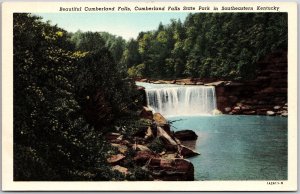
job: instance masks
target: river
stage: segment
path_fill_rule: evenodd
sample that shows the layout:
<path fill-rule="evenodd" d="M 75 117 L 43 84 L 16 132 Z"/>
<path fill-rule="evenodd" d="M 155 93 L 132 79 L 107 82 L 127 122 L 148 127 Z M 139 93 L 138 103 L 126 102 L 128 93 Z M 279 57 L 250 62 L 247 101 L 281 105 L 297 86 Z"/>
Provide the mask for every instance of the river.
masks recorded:
<path fill-rule="evenodd" d="M 201 155 L 189 159 L 193 164 L 195 168 L 195 179 L 198 180 L 287 180 L 287 118 L 283 117 L 255 116 L 220 115 L 218 116 L 183 116 L 169 117 L 168 120 L 173 121 L 172 128 L 175 131 L 182 129 L 191 129 L 195 131 L 198 136 L 196 143 L 195 148 Z"/>
<path fill-rule="evenodd" d="M 172 130 L 190 129 L 195 131 L 198 136 L 197 141 L 189 145 L 202 155 L 200 155 L 189 159 L 193 164 L 195 168 L 195 180 L 287 180 L 287 118 L 283 117 L 232 115 L 211 115 L 216 106 L 214 87 L 194 86 L 181 86 L 166 84 L 156 84 L 136 83 L 146 88 L 147 100 L 148 104 L 154 111 L 162 113 L 171 123 Z"/>

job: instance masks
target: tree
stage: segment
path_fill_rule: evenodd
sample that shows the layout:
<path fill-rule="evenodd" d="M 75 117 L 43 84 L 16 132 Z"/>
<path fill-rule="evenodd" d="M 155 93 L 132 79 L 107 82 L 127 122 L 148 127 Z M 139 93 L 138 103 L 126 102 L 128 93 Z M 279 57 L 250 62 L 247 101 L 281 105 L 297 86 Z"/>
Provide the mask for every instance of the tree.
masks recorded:
<path fill-rule="evenodd" d="M 98 130 L 102 129 L 106 126 L 111 125 L 114 119 L 119 117 L 128 110 L 128 106 L 131 104 L 134 93 L 134 83 L 127 79 L 127 75 L 121 70 L 119 70 L 117 65 L 114 61 L 108 49 L 104 48 L 89 53 L 78 62 L 78 67 L 76 72 L 75 87 L 75 92 L 78 101 L 83 109 L 83 113 L 88 121 Z"/>
<path fill-rule="evenodd" d="M 196 13 L 194 14 L 189 14 L 183 24 L 179 21 L 171 20 L 170 24 L 166 25 L 159 24 L 157 30 L 149 32 L 141 32 L 137 39 L 139 45 L 139 49 L 137 54 L 141 54 L 141 62 L 133 64 L 136 66 L 139 64 L 145 64 L 145 69 L 142 74 L 142 77 L 170 79 L 168 78 L 187 77 L 214 78 L 218 79 L 247 80 L 255 78 L 256 63 L 260 58 L 276 49 L 287 49 L 287 13 Z M 132 70 L 136 69 L 129 66 Z"/>
<path fill-rule="evenodd" d="M 99 50 L 103 48 L 107 48 L 111 54 L 113 58 L 114 61 L 118 64 L 119 64 L 123 55 L 123 53 L 125 49 L 126 42 L 125 41 L 122 37 L 118 37 L 114 35 L 112 35 L 106 32 L 87 32 L 77 31 L 77 32 L 71 35 L 71 40 L 75 45 L 75 49 L 81 51 L 94 51 Z"/>
<path fill-rule="evenodd" d="M 126 48 L 123 54 L 122 63 L 127 65 L 127 68 L 129 68 L 133 66 L 137 66 L 141 61 L 141 56 L 138 50 L 139 48 L 138 42 L 136 40 L 132 39 L 127 43 Z"/>
<path fill-rule="evenodd" d="M 79 98 L 84 95 L 78 92 L 78 88 L 85 90 L 92 87 L 83 82 L 80 88 L 80 83 L 75 82 L 75 77 L 83 70 L 79 64 L 84 61 L 94 60 L 95 56 L 86 52 L 74 52 L 67 50 L 72 47 L 66 31 L 48 23 L 43 23 L 40 18 L 29 14 L 14 14 L 14 93 L 14 180 L 18 181 L 51 180 L 110 180 L 114 176 L 106 161 L 108 152 L 111 148 L 105 142 L 103 138 L 103 131 L 99 131 L 96 125 L 88 120 L 81 111 L 85 108 Z M 113 114 L 124 110 L 114 110 L 122 107 L 126 102 L 122 101 L 130 97 L 125 97 L 121 100 L 120 94 L 112 95 L 108 88 L 103 88 L 105 97 L 110 96 Z M 115 76 L 108 87 L 115 86 L 112 92 L 116 92 L 116 87 L 123 87 L 117 81 Z M 109 54 L 104 52 L 104 57 L 97 55 L 96 60 L 107 62 Z M 86 77 L 93 77 L 93 71 L 84 71 Z M 112 70 L 105 70 L 109 66 L 99 66 L 108 73 Z M 84 49 L 91 49 L 90 45 L 86 43 Z M 108 83 L 112 80 L 104 82 Z"/>

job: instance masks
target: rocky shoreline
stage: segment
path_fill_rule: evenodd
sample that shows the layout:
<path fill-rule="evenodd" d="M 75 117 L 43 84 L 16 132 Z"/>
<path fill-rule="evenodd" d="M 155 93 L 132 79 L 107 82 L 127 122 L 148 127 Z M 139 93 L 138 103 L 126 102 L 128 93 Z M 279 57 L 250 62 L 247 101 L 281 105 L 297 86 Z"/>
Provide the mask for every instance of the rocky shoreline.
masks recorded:
<path fill-rule="evenodd" d="M 170 130 L 170 123 L 159 113 L 153 113 L 147 106 L 145 88 L 138 86 L 138 90 L 142 96 L 144 106 L 139 115 L 142 118 L 148 120 L 150 124 L 146 127 L 142 128 L 130 138 L 126 137 L 120 133 L 110 133 L 106 134 L 106 140 L 114 147 L 118 150 L 118 154 L 114 154 L 107 158 L 107 162 L 111 164 L 113 169 L 125 175 L 130 175 L 131 173 L 126 166 L 126 160 L 132 161 L 143 169 L 150 175 L 152 180 L 175 181 L 173 180 L 188 181 L 194 180 L 194 166 L 187 158 L 199 155 L 194 149 L 197 136 L 192 130 L 185 130 L 174 132 Z M 248 81 L 240 81 L 192 78 L 169 80 L 137 79 L 135 81 L 157 84 L 198 85 L 209 86 L 214 86 L 216 92 L 217 110 L 215 112 L 219 114 L 246 115 L 288 116 L 287 89 L 287 54 L 284 50 L 270 54 L 257 63 L 258 67 L 256 78 Z"/>
<path fill-rule="evenodd" d="M 133 162 L 144 169 L 152 178 L 152 180 L 171 181 L 194 181 L 194 166 L 187 158 L 199 155 L 201 155 L 189 147 L 191 144 L 185 145 L 185 141 L 191 140 L 195 142 L 197 135 L 192 130 L 185 130 L 174 133 L 174 132 L 170 130 L 170 125 L 166 119 L 159 113 L 154 113 L 146 107 L 144 107 L 140 113 L 141 118 L 149 120 L 151 123 L 149 126 L 139 129 L 139 131 L 130 138 L 126 138 L 120 133 L 106 133 L 106 140 L 114 147 L 118 150 L 118 153 L 107 158 L 107 162 L 112 165 L 112 169 L 125 175 L 129 175 L 132 173 L 126 167 L 126 159 Z M 133 152 L 130 154 L 127 152 Z"/>

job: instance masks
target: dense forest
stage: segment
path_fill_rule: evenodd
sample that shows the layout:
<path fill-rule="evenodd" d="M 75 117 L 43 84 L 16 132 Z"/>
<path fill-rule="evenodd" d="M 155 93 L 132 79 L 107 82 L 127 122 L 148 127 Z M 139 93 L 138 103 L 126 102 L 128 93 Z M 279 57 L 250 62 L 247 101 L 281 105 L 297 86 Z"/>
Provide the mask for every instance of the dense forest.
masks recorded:
<path fill-rule="evenodd" d="M 140 97 L 132 78 L 143 77 L 157 79 L 170 79 L 188 77 L 213 78 L 224 78 L 233 80 L 250 79 L 255 75 L 255 62 L 267 53 L 275 49 L 287 49 L 287 13 L 218 13 L 190 14 L 184 22 L 172 19 L 168 25 L 159 24 L 157 29 L 149 32 L 140 32 L 137 38 L 126 41 L 122 38 L 110 34 L 106 32 L 82 32 L 70 33 L 48 22 L 42 22 L 40 17 L 30 14 L 14 14 L 13 28 L 14 44 L 13 50 L 14 60 L 14 89 L 13 93 L 14 107 L 14 180 L 149 180 L 143 169 L 128 160 L 126 165 L 133 173 L 127 176 L 112 170 L 107 161 L 107 157 L 116 151 L 103 137 L 108 132 L 118 132 L 128 137 L 142 127 L 149 125 L 145 120 L 139 118 L 138 113 L 142 106 Z"/>
<path fill-rule="evenodd" d="M 115 61 L 114 55 L 110 51 L 111 47 L 105 43 L 104 39 L 96 33 L 91 36 L 87 32 L 79 45 L 71 43 L 71 37 L 64 29 L 42 22 L 40 18 L 29 14 L 14 14 L 14 135 L 14 180 L 99 180 L 124 180 L 125 176 L 112 170 L 105 159 L 116 151 L 105 141 L 104 134 L 108 131 L 119 131 L 129 136 L 139 126 L 143 126 L 144 122 L 137 117 L 136 111 L 140 106 L 134 83 L 127 78 L 126 70 L 121 71 Z M 144 180 L 143 170 L 128 162 L 134 173 L 125 179 L 134 180 Z M 94 48 L 95 43 L 93 38 L 97 39 L 97 43 Z"/>
<path fill-rule="evenodd" d="M 199 13 L 197 14 L 190 14 L 183 23 L 179 20 L 172 20 L 170 24 L 166 25 L 160 24 L 157 30 L 146 32 L 141 32 L 136 40 L 130 40 L 128 44 L 123 56 L 123 63 L 129 67 L 128 73 L 134 77 L 141 77 L 161 79 L 169 79 L 189 77 L 226 79 L 231 80 L 246 80 L 254 77 L 256 68 L 255 63 L 266 54 L 276 49 L 287 49 L 287 13 L 237 13 Z"/>
<path fill-rule="evenodd" d="M 287 50 L 287 13 L 239 13 L 199 13 L 197 14 L 189 14 L 185 21 L 175 20 L 171 20 L 169 24 L 165 25 L 159 24 L 157 29 L 149 32 L 140 32 L 136 39 L 132 39 L 127 42 L 120 37 L 113 36 L 105 32 L 83 32 L 79 31 L 71 35 L 71 41 L 75 44 L 77 49 L 83 50 L 96 48 L 103 44 L 108 48 L 116 62 L 122 69 L 128 68 L 128 74 L 134 78 L 171 79 L 191 77 L 196 78 L 209 78 L 235 80 L 246 80 L 254 78 L 256 68 L 255 64 L 260 58 L 277 49 Z M 105 42 L 101 44 L 101 36 Z"/>

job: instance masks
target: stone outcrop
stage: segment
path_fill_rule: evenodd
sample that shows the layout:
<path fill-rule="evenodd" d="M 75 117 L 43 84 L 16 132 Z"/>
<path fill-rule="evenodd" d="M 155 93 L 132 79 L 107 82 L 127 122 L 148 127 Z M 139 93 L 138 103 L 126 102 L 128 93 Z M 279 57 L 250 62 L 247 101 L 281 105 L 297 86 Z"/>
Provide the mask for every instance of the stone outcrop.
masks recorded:
<path fill-rule="evenodd" d="M 105 136 L 106 139 L 109 140 L 121 139 L 122 137 L 123 136 L 119 133 L 115 133 L 111 132 L 112 133 L 107 133 Z"/>
<path fill-rule="evenodd" d="M 153 118 L 155 127 L 162 127 L 168 134 L 172 133 L 170 131 L 170 126 L 165 118 L 159 113 L 154 113 Z"/>
<path fill-rule="evenodd" d="M 107 162 L 112 165 L 112 169 L 128 176 L 130 173 L 127 167 L 128 161 L 132 161 L 137 165 L 141 166 L 147 172 L 156 180 L 179 180 L 183 181 L 194 180 L 194 168 L 192 163 L 184 158 L 200 155 L 196 151 L 182 144 L 175 134 L 181 139 L 186 140 L 193 140 L 197 139 L 197 135 L 192 130 L 185 130 L 175 133 L 170 130 L 170 126 L 167 120 L 159 113 L 152 114 L 148 113 L 153 117 L 148 119 L 153 122 L 151 126 L 140 128 L 130 139 L 126 139 L 121 133 L 107 133 L 105 137 L 107 141 L 111 143 L 111 146 L 116 147 L 115 152 L 119 152 L 111 155 L 107 158 Z M 160 143 L 155 142 L 156 140 Z"/>
<path fill-rule="evenodd" d="M 183 145 L 180 145 L 179 148 L 180 152 L 179 150 L 180 155 L 184 157 L 185 158 L 187 158 L 195 156 L 200 155 L 199 153 Z"/>
<path fill-rule="evenodd" d="M 120 153 L 124 154 L 128 151 L 128 147 L 125 145 L 119 144 L 111 143 L 112 146 L 117 148 Z"/>
<path fill-rule="evenodd" d="M 155 152 L 149 151 L 138 151 L 133 159 L 135 162 L 136 160 L 136 163 L 143 165 L 145 165 L 147 161 L 148 161 L 153 158 L 158 158 L 159 156 L 160 155 L 153 153 Z"/>
<path fill-rule="evenodd" d="M 153 177 L 153 178 L 168 181 L 179 181 L 177 180 L 184 181 L 193 181 L 194 179 L 194 168 L 193 164 L 189 161 L 184 159 L 178 158 L 170 159 L 156 158 L 152 158 L 147 165 L 147 167 Z"/>
<path fill-rule="evenodd" d="M 112 169 L 121 173 L 125 175 L 131 174 L 128 170 L 128 169 L 119 165 L 115 165 L 117 166 L 113 166 Z"/>
<path fill-rule="evenodd" d="M 147 151 L 151 152 L 151 151 L 147 146 L 138 144 L 134 144 L 133 147 L 134 150 L 143 151 Z"/>
<path fill-rule="evenodd" d="M 148 107 L 144 106 L 142 109 L 141 113 L 140 111 L 140 116 L 141 118 L 150 119 L 152 120 L 153 118 L 153 113 Z"/>
<path fill-rule="evenodd" d="M 283 51 L 278 51 L 267 56 L 256 64 L 257 66 L 257 76 L 254 80 L 239 82 L 229 81 L 221 85 L 216 85 L 217 106 L 219 110 L 226 114 L 234 114 L 257 115 L 267 115 L 272 116 L 276 115 L 287 116 L 287 105 L 285 106 L 287 102 L 287 52 Z"/>
<path fill-rule="evenodd" d="M 183 141 L 190 140 L 196 140 L 198 137 L 196 133 L 194 131 L 190 130 L 179 130 L 181 131 L 176 131 L 174 134 L 174 136 L 178 139 Z"/>
<path fill-rule="evenodd" d="M 165 144 L 175 146 L 177 146 L 177 142 L 163 129 L 161 127 L 157 127 L 157 137 L 163 140 L 164 143 L 165 141 Z"/>
<path fill-rule="evenodd" d="M 113 164 L 119 163 L 119 162 L 125 158 L 126 157 L 122 154 L 118 154 L 116 155 L 111 155 L 108 159 L 107 157 L 107 162 Z"/>
<path fill-rule="evenodd" d="M 137 86 L 137 90 L 138 94 L 137 94 L 136 98 L 141 99 L 142 103 L 142 105 L 147 106 L 147 102 L 146 98 L 147 100 L 146 95 L 145 88 L 141 86 Z"/>
<path fill-rule="evenodd" d="M 168 124 L 167 120 L 159 113 L 154 113 L 153 118 L 157 125 L 160 126 L 164 126 Z"/>

